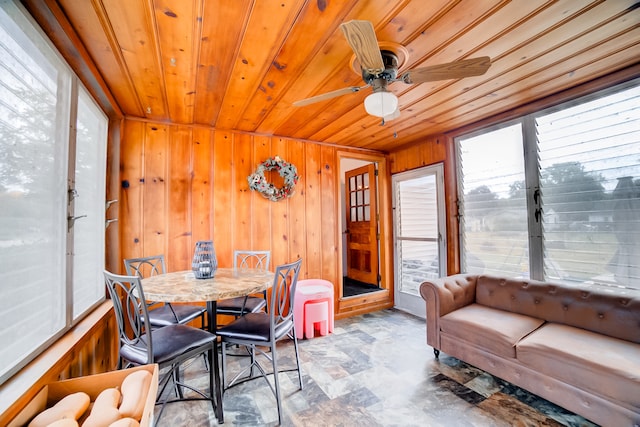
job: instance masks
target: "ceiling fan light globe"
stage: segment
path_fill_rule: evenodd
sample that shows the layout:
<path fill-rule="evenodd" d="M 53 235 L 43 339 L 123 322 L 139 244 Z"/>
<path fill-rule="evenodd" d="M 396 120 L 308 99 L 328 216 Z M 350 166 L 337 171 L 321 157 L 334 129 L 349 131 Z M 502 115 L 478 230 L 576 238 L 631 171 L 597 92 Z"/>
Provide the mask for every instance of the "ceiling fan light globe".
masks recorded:
<path fill-rule="evenodd" d="M 396 110 L 398 106 L 398 99 L 392 92 L 381 92 L 383 91 L 373 93 L 367 96 L 364 101 L 364 106 L 367 113 L 377 117 L 384 117 L 393 114 Z"/>
<path fill-rule="evenodd" d="M 400 117 L 400 111 L 398 107 L 394 112 L 390 114 L 383 117 L 384 120 L 386 121 L 390 121 Z"/>

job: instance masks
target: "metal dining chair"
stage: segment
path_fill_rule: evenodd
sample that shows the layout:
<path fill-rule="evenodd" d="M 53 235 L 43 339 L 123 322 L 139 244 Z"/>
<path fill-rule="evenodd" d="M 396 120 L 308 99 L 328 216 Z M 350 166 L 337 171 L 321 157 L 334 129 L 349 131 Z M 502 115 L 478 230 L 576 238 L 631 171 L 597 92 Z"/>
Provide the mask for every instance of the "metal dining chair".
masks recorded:
<path fill-rule="evenodd" d="M 223 392 L 236 385 L 258 378 L 264 378 L 276 398 L 278 413 L 279 425 L 282 421 L 281 394 L 278 377 L 280 372 L 297 370 L 300 390 L 303 389 L 297 340 L 295 332 L 295 325 L 293 317 L 295 292 L 301 265 L 302 258 L 294 262 L 281 265 L 276 268 L 268 312 L 248 313 L 219 328 L 216 333 L 221 338 L 222 354 L 222 384 Z M 238 345 L 245 346 L 250 354 L 250 365 L 241 370 L 227 385 L 226 376 L 227 345 Z M 276 343 L 286 337 L 292 339 L 294 345 L 296 368 L 279 370 L 278 365 L 278 355 L 276 351 Z M 259 362 L 256 353 L 270 361 L 272 366 L 269 373 Z M 267 375 L 273 375 L 273 385 L 268 379 Z M 255 370 L 259 373 L 254 375 Z"/>
<path fill-rule="evenodd" d="M 186 324 L 200 317 L 202 328 L 205 329 L 206 307 L 195 305 L 178 304 L 174 305 L 170 303 L 148 302 L 149 308 L 150 323 L 154 328 L 161 327 L 173 324 Z M 127 275 L 136 275 L 142 279 L 159 274 L 164 274 L 166 271 L 166 267 L 164 255 L 155 255 L 146 257 L 125 259 L 124 262 Z"/>
<path fill-rule="evenodd" d="M 157 423 L 167 403 L 179 401 L 206 400 L 211 402 L 219 422 L 222 423 L 222 393 L 219 381 L 214 375 L 219 370 L 216 352 L 216 335 L 198 328 L 181 324 L 173 324 L 155 329 L 150 322 L 150 315 L 139 275 L 123 276 L 104 271 L 105 280 L 113 305 L 119 333 L 119 368 L 157 363 L 162 374 L 160 379 L 156 404 L 162 404 L 162 408 L 156 418 Z M 185 362 L 202 354 L 215 369 L 209 369 L 209 383 L 207 393 L 180 381 L 180 367 Z M 175 400 L 169 393 L 164 394 L 165 389 L 172 378 L 176 394 Z M 194 391 L 199 397 L 185 397 L 183 390 L 184 388 Z"/>
<path fill-rule="evenodd" d="M 265 289 L 262 297 L 254 296 L 251 295 L 226 299 L 217 302 L 216 313 L 220 315 L 228 315 L 237 318 L 248 313 L 254 313 L 262 311 L 266 306 L 267 293 Z M 246 268 L 253 268 L 268 271 L 270 262 L 270 251 L 256 251 L 234 250 L 233 267 L 241 269 Z"/>

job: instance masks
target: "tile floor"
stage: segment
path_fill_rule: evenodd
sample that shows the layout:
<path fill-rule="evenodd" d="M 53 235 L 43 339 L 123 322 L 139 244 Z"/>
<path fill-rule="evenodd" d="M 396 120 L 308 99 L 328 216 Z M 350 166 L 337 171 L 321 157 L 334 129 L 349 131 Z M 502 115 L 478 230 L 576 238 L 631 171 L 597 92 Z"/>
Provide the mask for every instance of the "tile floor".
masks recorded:
<path fill-rule="evenodd" d="M 442 353 L 439 360 L 434 358 L 432 348 L 426 345 L 424 320 L 396 310 L 385 310 L 336 321 L 334 333 L 328 336 L 299 341 L 304 389 L 299 391 L 296 373 L 290 372 L 279 375 L 283 391 L 283 426 L 289 426 L 514 426 L 594 426 L 594 424 L 525 391 Z M 228 389 L 224 395 L 224 425 L 261 426 L 275 426 L 278 419 L 275 398 L 262 378 Z M 157 426 L 165 427 L 218 425 L 210 405 L 205 402 L 181 402 L 167 405 Z M 187 370 L 187 380 L 207 387 L 203 359 L 197 358 Z M 295 366 L 292 342 L 283 340 L 277 349 L 282 366 Z M 247 358 L 234 357 L 230 360 L 227 375 L 232 375 Z"/>

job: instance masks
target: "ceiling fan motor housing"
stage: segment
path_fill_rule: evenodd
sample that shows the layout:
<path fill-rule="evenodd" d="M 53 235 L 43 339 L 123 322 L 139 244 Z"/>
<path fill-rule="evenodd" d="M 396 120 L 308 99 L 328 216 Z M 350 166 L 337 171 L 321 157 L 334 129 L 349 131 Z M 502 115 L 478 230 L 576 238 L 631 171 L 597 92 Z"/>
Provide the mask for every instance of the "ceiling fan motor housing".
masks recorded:
<path fill-rule="evenodd" d="M 373 80 L 378 79 L 383 79 L 390 82 L 396 79 L 398 68 L 398 57 L 392 52 L 388 50 L 380 50 L 383 61 L 385 69 L 378 74 L 372 74 L 363 69 L 362 72 L 362 77 L 365 83 L 371 84 Z"/>

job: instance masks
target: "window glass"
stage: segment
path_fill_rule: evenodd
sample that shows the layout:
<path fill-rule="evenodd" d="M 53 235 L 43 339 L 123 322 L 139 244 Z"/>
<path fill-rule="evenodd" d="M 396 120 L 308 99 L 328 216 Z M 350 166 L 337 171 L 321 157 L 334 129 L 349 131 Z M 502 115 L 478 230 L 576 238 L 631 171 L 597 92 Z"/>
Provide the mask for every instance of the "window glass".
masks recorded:
<path fill-rule="evenodd" d="M 628 90 L 537 117 L 536 124 L 541 172 L 540 184 L 543 204 L 543 219 L 545 238 L 544 264 L 545 276 L 569 281 L 592 280 L 601 283 L 615 284 L 640 288 L 640 87 Z"/>
<path fill-rule="evenodd" d="M 462 219 L 463 271 L 471 273 L 486 273 L 513 276 L 529 277 L 529 262 L 524 160 L 521 125 L 517 124 L 466 138 L 461 138 L 458 142 L 460 164 L 463 213 Z"/>
<path fill-rule="evenodd" d="M 626 88 L 617 88 L 525 117 L 518 124 L 458 138 L 461 228 L 463 271 L 473 273 L 487 272 L 510 276 L 580 283 L 584 282 L 640 289 L 640 87 L 637 80 L 626 84 Z M 522 135 L 534 135 L 525 140 Z"/>
<path fill-rule="evenodd" d="M 69 99 L 61 94 L 68 92 L 70 76 L 64 65 L 47 52 L 47 47 L 29 26 L 21 30 L 15 21 L 24 20 L 12 4 L 3 3 L 0 9 L 0 156 L 0 290 L 0 342 L 5 343 L 0 349 L 0 376 L 5 376 L 9 370 L 63 328 L 65 324 L 65 277 L 67 134 L 69 111 Z"/>
<path fill-rule="evenodd" d="M 105 115 L 95 104 L 84 89 L 80 88 L 79 92 L 77 117 L 75 182 L 74 215 L 79 218 L 73 224 L 74 237 L 73 262 L 73 317 L 76 318 L 88 309 L 104 295 L 104 279 L 103 274 L 104 264 L 105 184 L 106 168 L 105 170 L 107 122 Z"/>
<path fill-rule="evenodd" d="M 12 2 L 0 2 L 0 325 L 0 384 L 5 381 L 66 331 L 78 316 L 104 298 L 104 282 L 97 282 L 104 265 L 105 153 L 107 120 L 84 90 L 80 89 L 80 101 L 73 94 L 77 79 L 19 4 Z M 72 201 L 69 197 L 75 181 L 83 196 Z M 75 256 L 66 256 L 70 249 L 66 244 L 72 240 L 76 242 Z M 73 228 L 67 216 L 85 216 Z M 78 152 L 70 141 L 77 139 Z M 70 121 L 77 111 L 77 123 Z M 74 213 L 74 204 L 80 212 Z"/>

